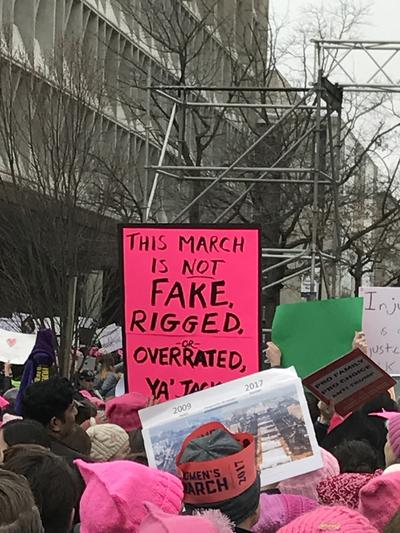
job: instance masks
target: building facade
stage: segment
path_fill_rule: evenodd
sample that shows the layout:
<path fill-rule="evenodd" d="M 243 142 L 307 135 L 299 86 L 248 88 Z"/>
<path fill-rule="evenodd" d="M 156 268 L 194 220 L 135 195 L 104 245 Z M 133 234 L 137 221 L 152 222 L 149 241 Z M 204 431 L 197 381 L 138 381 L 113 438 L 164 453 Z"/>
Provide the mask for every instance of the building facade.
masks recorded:
<path fill-rule="evenodd" d="M 83 0 L 0 0 L 0 81 L 0 202 L 9 207 L 9 213 L 1 222 L 0 244 L 5 249 L 11 246 L 7 224 L 25 224 L 19 230 L 27 239 L 24 256 L 47 258 L 42 270 L 54 269 L 54 285 L 61 278 L 83 273 L 85 278 L 95 272 L 81 294 L 89 293 L 97 306 L 93 314 L 85 296 L 87 314 L 100 315 L 99 299 L 93 297 L 94 285 L 101 291 L 105 278 L 98 271 L 116 268 L 115 222 L 142 220 L 155 172 L 147 168 L 157 163 L 174 101 L 148 89 L 149 85 L 189 85 L 218 86 L 235 82 L 250 83 L 255 66 L 248 70 L 249 61 L 255 64 L 256 49 L 266 34 L 268 7 L 267 0 Z M 158 189 L 151 220 L 167 222 L 192 194 L 191 188 L 174 180 L 164 182 Z M 191 114 L 183 128 L 178 115 L 165 158 L 174 162 L 184 153 L 189 160 L 196 161 L 199 123 Z M 235 115 L 223 117 L 218 132 L 221 147 L 238 128 Z M 221 155 L 213 146 L 202 151 L 201 165 L 209 162 L 222 164 Z M 196 91 L 196 98 L 216 102 L 220 95 L 210 90 Z M 19 308 L 12 311 L 32 312 L 40 295 L 39 290 L 26 309 Z M 207 126 L 216 122 L 219 111 L 209 111 Z M 18 266 L 3 262 L 0 266 L 5 275 Z M 38 236 L 46 233 L 53 236 L 46 240 L 46 253 L 42 253 L 43 242 Z M 18 286 L 24 285 L 25 274 L 20 272 Z M 43 226 L 42 212 L 47 213 L 47 225 Z M 35 251 L 27 250 L 36 237 Z M 22 293 L 18 307 L 27 300 Z M 56 257 L 60 248 L 66 252 Z"/>

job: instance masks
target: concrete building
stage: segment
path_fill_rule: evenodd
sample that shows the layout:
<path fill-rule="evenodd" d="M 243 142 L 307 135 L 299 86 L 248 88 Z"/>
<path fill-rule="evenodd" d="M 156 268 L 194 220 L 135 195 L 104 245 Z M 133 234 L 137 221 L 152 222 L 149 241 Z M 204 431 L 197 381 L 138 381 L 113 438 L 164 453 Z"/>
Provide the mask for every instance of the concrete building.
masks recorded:
<path fill-rule="evenodd" d="M 72 273 L 83 270 L 89 280 L 91 300 L 102 301 L 93 297 L 93 285 L 100 290 L 104 280 L 99 271 L 115 268 L 116 249 L 114 228 L 116 220 L 139 221 L 155 174 L 144 167 L 157 162 L 172 103 L 150 102 L 151 114 L 146 113 L 149 95 L 145 88 L 151 75 L 152 83 L 161 85 L 200 84 L 217 86 L 230 83 L 238 75 L 243 82 L 251 83 L 252 71 L 246 72 L 246 62 L 256 48 L 257 40 L 264 39 L 267 24 L 268 0 L 126 0 L 0 0 L 0 28 L 1 34 L 0 67 L 1 86 L 0 97 L 0 201 L 15 210 L 29 204 L 28 220 L 34 208 L 52 213 L 49 218 L 58 221 L 57 234 L 62 221 L 58 214 L 66 191 L 75 186 L 72 207 L 80 212 L 71 235 L 78 237 L 90 218 L 90 239 L 86 235 L 81 248 L 71 247 L 71 254 L 76 256 L 66 270 Z M 185 188 L 178 183 L 171 182 L 158 189 L 153 219 L 164 222 L 169 219 L 178 197 L 185 203 Z M 185 130 L 185 139 L 190 150 L 196 144 L 195 125 L 190 121 Z M 173 133 L 167 157 L 174 159 L 176 147 L 181 142 L 178 133 Z M 224 135 L 229 136 L 238 125 L 229 118 L 223 122 Z M 211 91 L 202 91 L 199 97 L 215 101 L 219 97 Z M 219 155 L 210 149 L 205 155 L 214 164 Z M 57 275 L 61 276 L 66 262 L 60 257 Z M 92 261 L 96 251 L 103 247 L 105 251 Z M 77 146 L 80 154 L 72 161 L 72 154 Z M 99 315 L 101 306 L 98 302 L 93 313 Z M 182 64 L 183 53 L 191 59 Z M 46 210 L 41 204 L 43 197 L 47 199 Z M 6 264 L 0 267 L 9 270 L 13 267 Z M 172 28 L 179 28 L 172 39 Z M 12 309 L 29 313 L 31 309 Z M 97 248 L 89 250 L 88 241 Z M 150 141 L 146 152 L 146 135 Z M 8 244 L 6 236 L 0 242 Z"/>

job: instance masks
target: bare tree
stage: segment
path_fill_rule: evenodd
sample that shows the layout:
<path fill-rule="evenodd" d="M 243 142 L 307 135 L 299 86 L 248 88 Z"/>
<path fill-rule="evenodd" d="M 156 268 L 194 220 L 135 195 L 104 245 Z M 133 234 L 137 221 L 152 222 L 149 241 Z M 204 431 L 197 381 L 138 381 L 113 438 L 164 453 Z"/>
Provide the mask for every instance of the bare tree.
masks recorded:
<path fill-rule="evenodd" d="M 116 268 L 116 227 L 110 200 L 121 185 L 110 175 L 109 169 L 115 167 L 115 155 L 106 121 L 108 101 L 102 74 L 79 46 L 57 50 L 42 72 L 28 60 L 11 51 L 7 43 L 3 43 L 0 53 L 0 126 L 2 166 L 5 170 L 0 174 L 0 247 L 2 251 L 0 262 L 2 306 L 10 311 L 23 311 L 42 320 L 46 317 L 60 317 L 60 365 L 63 373 L 68 374 L 68 358 L 75 318 L 79 313 L 80 294 L 84 287 L 83 280 L 93 271 Z"/>
<path fill-rule="evenodd" d="M 151 69 L 152 85 L 204 86 L 202 90 L 176 91 L 175 98 L 197 103 L 216 102 L 224 96 L 206 88 L 221 85 L 281 88 L 281 92 L 263 90 L 258 93 L 236 90 L 226 95 L 226 103 L 262 104 L 258 109 L 235 110 L 179 105 L 169 142 L 166 159 L 169 163 L 187 166 L 181 176 L 215 178 L 211 172 L 190 169 L 209 165 L 228 166 L 253 142 L 274 125 L 273 131 L 255 151 L 243 160 L 243 164 L 253 166 L 311 168 L 315 166 L 316 113 L 311 105 L 307 110 L 300 106 L 284 121 L 280 122 L 285 111 L 270 108 L 275 104 L 296 105 L 304 93 L 293 94 L 290 84 L 279 72 L 279 66 L 290 63 L 292 71 L 291 83 L 306 87 L 313 78 L 311 38 L 350 38 L 358 36 L 369 10 L 364 4 L 342 0 L 333 7 L 320 10 L 314 3 L 306 7 L 303 20 L 289 38 L 281 39 L 280 29 L 261 21 L 248 20 L 239 27 L 231 24 L 229 14 L 220 8 L 226 3 L 204 0 L 188 4 L 172 0 L 161 3 L 154 0 L 142 0 L 135 3 L 118 0 L 128 23 L 161 64 Z M 364 251 L 362 261 L 370 267 L 369 252 L 376 248 L 364 245 L 397 218 L 397 205 L 368 211 L 364 225 L 348 224 L 350 212 L 362 201 L 366 206 L 370 193 L 365 194 L 365 172 L 360 179 L 355 179 L 379 141 L 393 134 L 399 124 L 388 127 L 378 123 L 352 152 L 347 149 L 362 119 L 370 112 L 388 102 L 388 98 L 381 95 L 375 99 L 345 94 L 339 128 L 341 144 L 333 155 L 329 144 L 329 130 L 332 126 L 327 115 L 322 115 L 320 167 L 327 174 L 333 173 L 332 164 L 340 151 L 344 153 L 340 176 L 336 176 L 338 191 L 346 189 L 346 195 L 335 195 L 331 188 L 321 185 L 318 206 L 318 248 L 337 256 L 341 255 L 351 274 L 356 275 L 351 258 L 356 245 Z M 244 174 L 232 173 L 227 177 L 259 177 L 259 184 L 221 182 L 190 209 L 190 221 L 259 222 L 263 230 L 263 245 L 268 248 L 307 248 L 312 240 L 313 186 L 297 183 L 282 183 L 291 177 L 312 179 L 313 174 L 266 173 L 269 182 L 262 181 L 261 173 Z M 149 65 L 140 65 L 123 55 L 118 82 L 122 101 L 149 134 L 154 146 L 160 148 L 175 103 L 156 90 L 151 92 L 150 116 L 146 115 L 146 93 Z M 168 180 L 160 193 L 167 201 L 170 217 L 204 191 L 204 181 Z M 279 303 L 281 286 L 279 280 L 304 269 L 305 263 L 300 260 L 291 266 L 285 265 L 268 271 L 266 282 L 275 285 L 265 293 L 266 325 L 270 325 L 275 307 Z M 393 182 L 388 174 L 379 181 L 379 193 L 394 199 Z M 279 259 L 271 258 L 264 262 L 264 268 L 275 266 Z M 329 72 L 336 58 L 324 65 L 324 71 Z M 330 276 L 329 266 L 324 273 Z"/>
<path fill-rule="evenodd" d="M 192 88 L 174 91 L 167 99 L 162 91 L 151 91 L 150 113 L 148 117 L 147 95 L 144 87 L 148 84 L 150 65 L 140 65 L 125 54 L 120 59 L 125 66 L 118 77 L 121 99 L 124 105 L 129 106 L 132 114 L 149 132 L 153 146 L 161 148 L 174 105 L 174 98 L 182 101 L 174 117 L 166 158 L 170 164 L 187 166 L 186 172 L 181 174 L 190 177 L 198 175 L 199 171 L 190 168 L 229 162 L 231 138 L 236 137 L 239 143 L 243 136 L 243 119 L 239 113 L 220 108 L 194 107 L 209 102 L 215 103 L 224 96 L 206 88 L 227 85 L 234 87 L 253 83 L 258 60 L 253 35 L 263 33 L 266 41 L 267 37 L 262 20 L 257 28 L 254 13 L 244 11 L 236 16 L 227 3 L 214 0 L 199 0 L 191 4 L 174 0 L 160 3 L 156 0 L 141 0 L 135 3 L 118 0 L 128 25 L 137 29 L 136 34 L 141 36 L 142 42 L 159 61 L 159 66 L 153 64 L 150 73 L 153 86 L 162 85 L 173 85 Z M 199 195 L 205 186 L 202 182 L 195 180 L 185 184 L 170 180 L 164 189 L 160 188 L 171 216 Z M 212 220 L 208 197 L 196 203 L 190 208 L 189 217 L 192 222 Z M 241 98 L 240 92 L 232 91 L 226 98 L 226 103 L 238 103 Z M 245 54 L 249 48 L 253 50 L 250 57 Z M 189 100 L 194 106 L 184 104 Z M 158 156 L 156 150 L 153 160 Z"/>

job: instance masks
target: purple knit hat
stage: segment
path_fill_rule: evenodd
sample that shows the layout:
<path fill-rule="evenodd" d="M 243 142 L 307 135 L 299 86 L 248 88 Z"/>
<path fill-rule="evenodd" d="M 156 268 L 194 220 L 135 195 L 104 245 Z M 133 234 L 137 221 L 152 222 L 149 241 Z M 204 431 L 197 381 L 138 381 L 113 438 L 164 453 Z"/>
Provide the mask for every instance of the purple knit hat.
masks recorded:
<path fill-rule="evenodd" d="M 21 414 L 22 401 L 26 388 L 34 381 L 37 370 L 39 366 L 50 367 L 56 363 L 54 335 L 52 329 L 44 329 L 38 331 L 35 344 L 26 362 L 16 402 L 15 409 L 17 414 Z"/>
<path fill-rule="evenodd" d="M 295 495 L 283 494 L 273 494 L 271 495 L 263 493 L 260 497 L 260 517 L 258 522 L 252 529 L 253 533 L 276 533 L 278 529 L 284 526 L 305 513 L 315 510 L 318 506 L 317 501 L 304 497 Z"/>

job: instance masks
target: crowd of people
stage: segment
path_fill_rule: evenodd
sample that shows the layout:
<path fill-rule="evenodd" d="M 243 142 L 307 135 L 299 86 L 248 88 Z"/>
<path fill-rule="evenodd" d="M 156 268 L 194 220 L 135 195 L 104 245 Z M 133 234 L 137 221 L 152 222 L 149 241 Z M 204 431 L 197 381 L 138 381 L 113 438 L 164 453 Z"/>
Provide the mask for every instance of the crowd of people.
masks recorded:
<path fill-rule="evenodd" d="M 153 400 L 131 391 L 116 398 L 115 388 L 119 378 L 118 359 L 114 354 L 101 353 L 97 370 L 80 369 L 72 381 L 43 370 L 52 360 L 51 345 L 43 341 L 47 334 L 40 333 L 33 352 L 23 370 L 5 363 L 0 382 L 1 401 L 0 456 L 0 533 L 188 533 L 236 533 L 252 531 L 256 533 L 313 533 L 338 531 L 342 533 L 400 533 L 400 412 L 396 401 L 389 391 L 376 397 L 345 418 L 336 415 L 333 405 L 324 405 L 306 391 L 306 395 L 324 466 L 318 470 L 285 480 L 275 485 L 261 486 L 260 475 L 256 462 L 257 436 L 243 432 L 233 433 L 221 424 L 210 421 L 187 436 L 176 458 L 176 476 L 148 466 L 138 412 Z M 269 343 L 267 356 L 272 366 L 280 365 L 280 349 Z M 365 350 L 365 338 L 358 334 L 355 338 L 355 345 Z"/>

